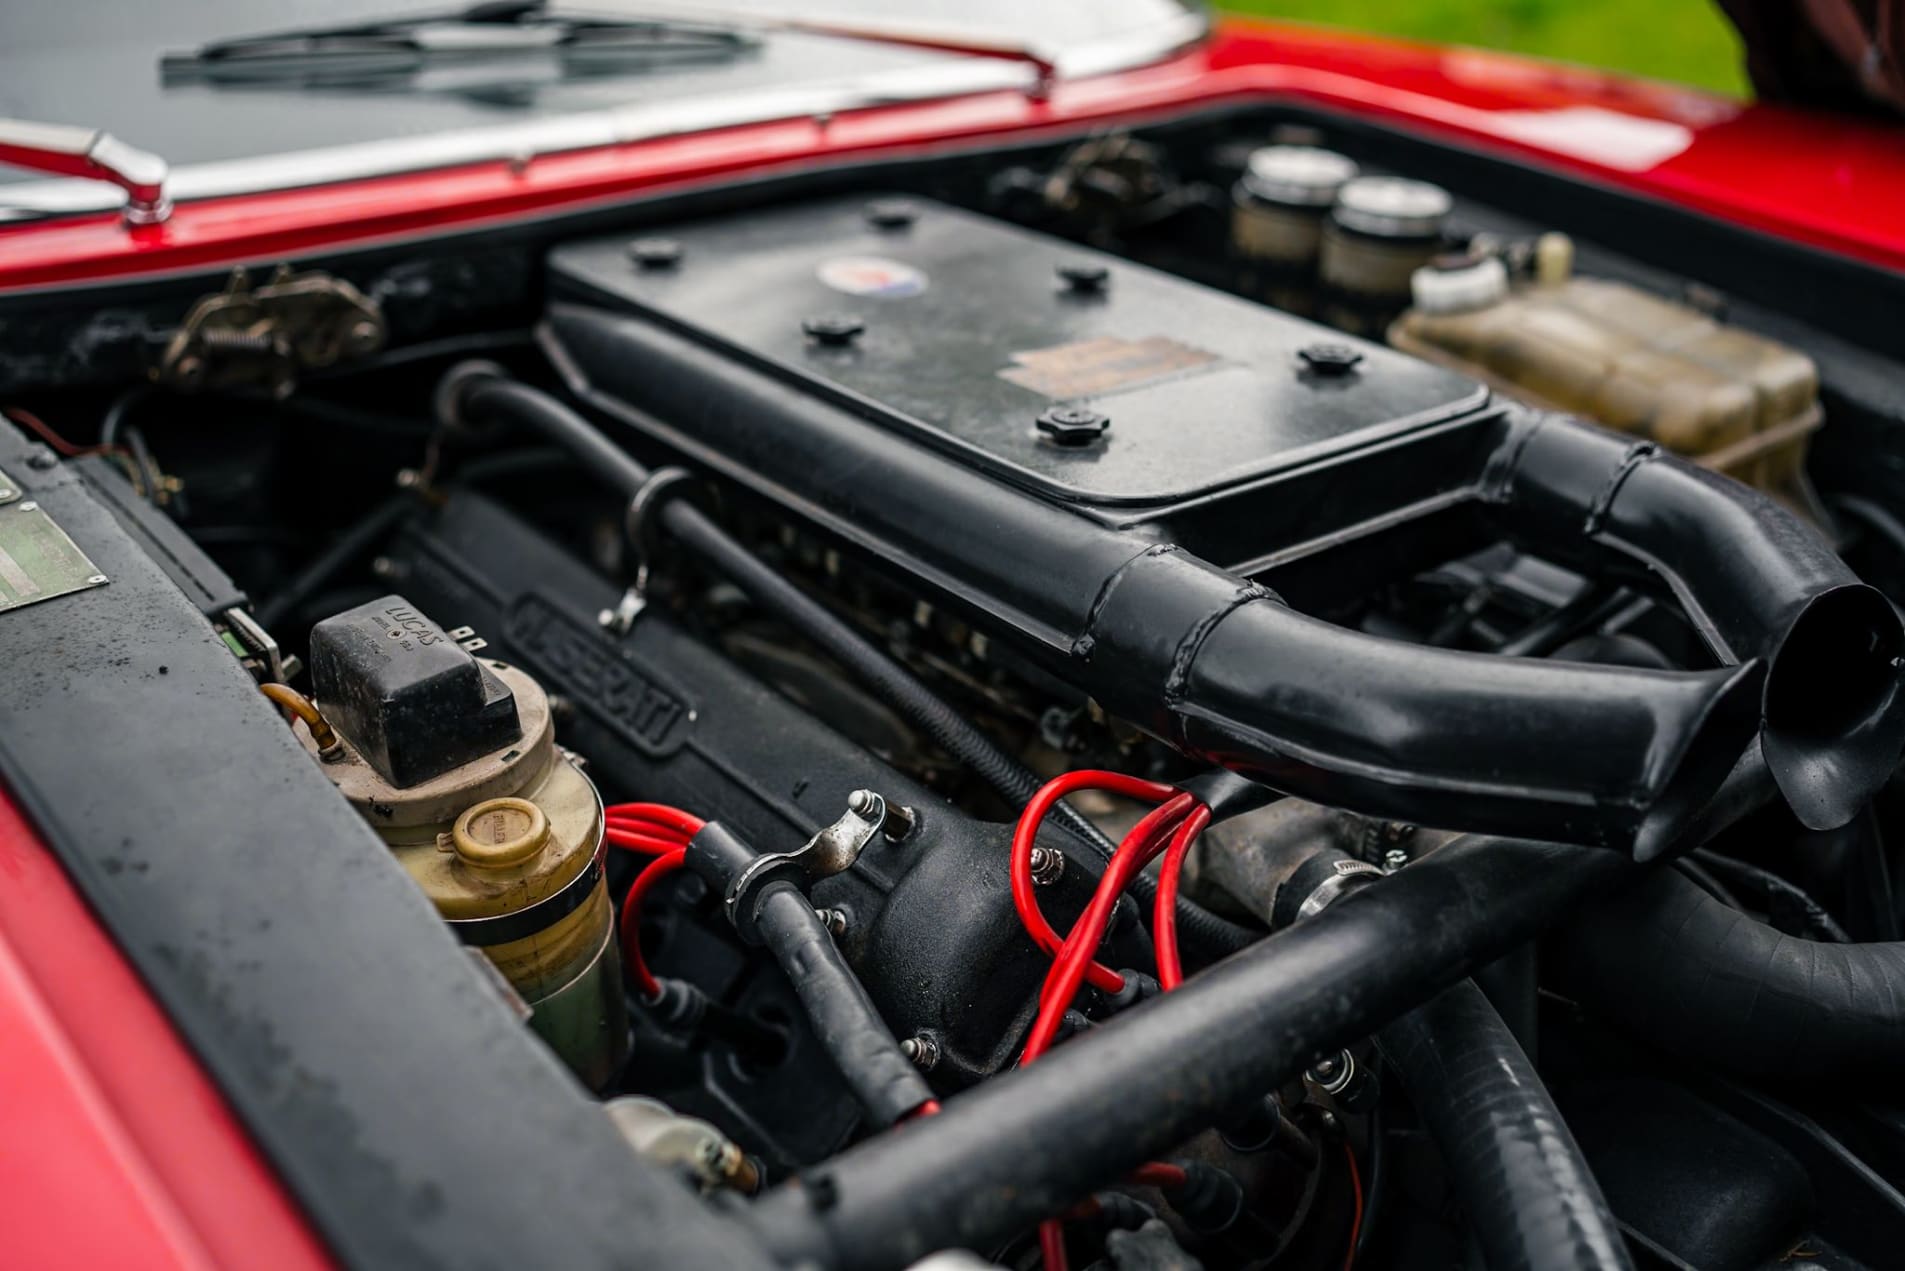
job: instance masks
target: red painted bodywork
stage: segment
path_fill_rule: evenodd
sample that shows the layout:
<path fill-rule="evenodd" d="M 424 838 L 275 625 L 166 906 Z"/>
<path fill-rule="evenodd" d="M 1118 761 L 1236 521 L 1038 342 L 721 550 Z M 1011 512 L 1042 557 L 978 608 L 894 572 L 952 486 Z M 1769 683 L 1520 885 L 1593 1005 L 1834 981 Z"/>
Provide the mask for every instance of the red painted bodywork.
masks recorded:
<path fill-rule="evenodd" d="M 19 811 L 0 790 L 0 1263 L 16 1268 L 176 1268 L 259 1267 L 295 1271 L 330 1266 L 329 1259 L 213 1085 Z"/>
<path fill-rule="evenodd" d="M 245 264 L 500 223 L 757 173 L 875 157 L 971 147 L 1036 133 L 1177 115 L 1219 104 L 1288 101 L 1336 111 L 1570 172 L 1886 268 L 1905 268 L 1905 130 L 1732 102 L 1701 93 L 1487 53 L 1432 48 L 1294 27 L 1227 22 L 1207 44 L 1144 70 L 1059 85 L 1042 102 L 1007 92 L 731 129 L 540 158 L 520 168 L 494 163 L 342 185 L 184 204 L 167 224 L 130 231 L 108 214 L 0 229 L 0 290 L 21 290 Z M 0 1089 L 6 1108 L 0 1140 L 0 1217 L 9 1265 L 184 1267 L 239 1265 L 291 1269 L 325 1264 L 324 1254 L 207 1078 L 16 809 L 0 794 Z"/>
<path fill-rule="evenodd" d="M 107 214 L 0 230 L 0 291 L 275 260 L 358 244 L 396 240 L 586 206 L 750 173 L 974 145 L 1032 131 L 1063 130 L 1183 113 L 1221 103 L 1287 101 L 1334 110 L 1560 169 L 1887 268 L 1905 271 L 1905 129 L 1729 101 L 1699 92 L 1478 51 L 1443 49 L 1287 26 L 1227 22 L 1209 42 L 1152 68 L 1059 85 L 1041 102 L 1010 92 L 844 113 L 825 122 L 798 119 L 537 158 L 524 167 L 498 162 L 348 184 L 189 203 L 163 225 L 129 230 Z M 1659 158 L 1624 154 L 1638 133 Z"/>

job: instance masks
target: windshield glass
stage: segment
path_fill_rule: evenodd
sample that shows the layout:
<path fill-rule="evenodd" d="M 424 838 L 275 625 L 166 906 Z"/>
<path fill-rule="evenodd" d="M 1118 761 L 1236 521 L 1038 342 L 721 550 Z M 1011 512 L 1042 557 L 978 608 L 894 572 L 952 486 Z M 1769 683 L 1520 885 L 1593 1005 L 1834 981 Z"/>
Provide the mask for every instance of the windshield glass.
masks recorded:
<path fill-rule="evenodd" d="M 1030 69 L 1010 61 L 812 31 L 827 22 L 952 39 L 1030 45 L 1060 56 L 1128 65 L 1157 59 L 1197 33 L 1199 20 L 1173 0 L 1067 0 L 1057 3 L 831 0 L 813 7 L 748 0 L 647 4 L 613 0 L 541 8 L 554 16 L 620 19 L 674 16 L 705 23 L 734 23 L 754 35 L 732 47 L 706 47 L 684 55 L 647 56 L 629 40 L 583 51 L 552 46 L 497 51 L 491 38 L 480 56 L 435 46 L 408 58 L 384 54 L 348 67 L 337 58 L 291 66 L 210 62 L 194 55 L 209 44 L 287 31 L 319 30 L 453 14 L 396 0 L 204 0 L 178 5 L 139 0 L 88 0 L 78 3 L 9 6 L 0 48 L 0 117 L 95 127 L 171 162 L 177 197 L 214 192 L 205 171 L 265 157 L 454 136 L 464 142 L 435 148 L 438 163 L 478 157 L 470 133 L 598 117 L 598 128 L 523 134 L 518 141 L 528 152 L 617 139 L 860 104 L 1015 86 L 1029 80 Z M 40 174 L 0 167 L 0 183 L 18 203 L 49 185 Z M 1063 66 L 1068 74 L 1110 69 L 1101 65 Z M 808 29 L 786 30 L 781 20 L 795 18 Z"/>

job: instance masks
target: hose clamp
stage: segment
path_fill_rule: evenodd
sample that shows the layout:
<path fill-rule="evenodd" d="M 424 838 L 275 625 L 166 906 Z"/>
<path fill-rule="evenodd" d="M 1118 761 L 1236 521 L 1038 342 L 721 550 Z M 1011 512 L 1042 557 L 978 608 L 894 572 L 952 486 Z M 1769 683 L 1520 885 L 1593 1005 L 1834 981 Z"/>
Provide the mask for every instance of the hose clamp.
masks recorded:
<path fill-rule="evenodd" d="M 645 564 L 655 558 L 661 537 L 656 515 L 666 501 L 683 496 L 705 511 L 709 510 L 709 502 L 705 490 L 688 470 L 671 464 L 654 470 L 632 495 L 624 514 L 624 532 L 629 546 Z"/>
<path fill-rule="evenodd" d="M 646 606 L 652 562 L 656 557 L 661 537 L 655 514 L 666 500 L 678 496 L 689 497 L 697 506 L 708 507 L 705 491 L 687 470 L 678 466 L 668 466 L 653 471 L 642 483 L 631 498 L 624 514 L 624 533 L 635 560 L 636 577 L 614 607 L 601 610 L 598 615 L 599 624 L 614 635 L 626 636 Z"/>
<path fill-rule="evenodd" d="M 483 948 L 505 944 L 541 932 L 580 908 L 588 899 L 605 872 L 607 841 L 605 836 L 598 844 L 596 852 L 582 872 L 551 894 L 525 908 L 489 917 L 446 920 L 464 945 Z"/>
<path fill-rule="evenodd" d="M 912 826 L 912 812 L 892 805 L 874 790 L 857 790 L 849 797 L 847 810 L 831 825 L 818 832 L 800 848 L 792 852 L 761 854 L 746 866 L 727 888 L 724 904 L 728 918 L 747 944 L 761 944 L 755 921 L 761 896 L 768 887 L 786 882 L 804 893 L 813 881 L 843 872 L 852 867 L 868 843 L 879 833 L 896 839 Z"/>
<path fill-rule="evenodd" d="M 1335 862 L 1330 875 L 1303 900 L 1296 913 L 1299 921 L 1316 915 L 1335 901 L 1346 891 L 1387 876 L 1381 867 L 1361 860 L 1346 859 Z"/>

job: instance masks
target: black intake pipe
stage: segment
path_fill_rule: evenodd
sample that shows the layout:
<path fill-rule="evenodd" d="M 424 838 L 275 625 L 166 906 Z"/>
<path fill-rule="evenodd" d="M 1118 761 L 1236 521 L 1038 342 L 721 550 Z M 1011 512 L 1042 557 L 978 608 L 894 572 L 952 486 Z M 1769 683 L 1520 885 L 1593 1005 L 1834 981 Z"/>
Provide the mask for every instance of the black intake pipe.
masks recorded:
<path fill-rule="evenodd" d="M 1583 424 L 1508 412 L 1477 424 L 1464 497 L 1552 555 L 1610 565 L 1681 598 L 1725 665 L 1706 670 L 1664 671 L 1470 654 L 1381 639 L 1302 615 L 1266 590 L 1167 543 L 1146 517 L 1087 513 L 1036 497 L 670 329 L 578 305 L 552 304 L 543 343 L 575 394 L 653 439 L 766 497 L 912 579 L 924 593 L 988 624 L 1115 712 L 1194 755 L 1316 802 L 1445 827 L 1621 846 L 1643 859 L 1665 850 L 1758 731 L 1778 785 L 1812 823 L 1834 822 L 1869 796 L 1905 742 L 1895 659 L 1905 638 L 1884 598 L 1856 580 L 1807 527 L 1761 494 Z"/>
<path fill-rule="evenodd" d="M 1490 1271 L 1627 1271 L 1633 1266 L 1614 1218 L 1565 1122 L 1527 1056 L 1479 988 L 1466 980 L 1380 1030 L 1376 1039 L 1441 1153 Z"/>
<path fill-rule="evenodd" d="M 1585 1004 L 1673 1052 L 1756 1079 L 1829 1086 L 1864 1079 L 1891 1081 L 1905 1064 L 1905 943 L 1841 944 L 1809 941 L 1783 933 L 1720 902 L 1676 872 L 1655 871 L 1588 911 L 1554 942 L 1552 966 L 1563 983 Z"/>
<path fill-rule="evenodd" d="M 1502 511 L 1512 532 L 1527 531 L 1553 554 L 1633 579 L 1663 578 L 1718 660 L 1735 663 L 1762 660 L 1768 668 L 1761 711 L 1764 760 L 1782 795 L 1803 824 L 1815 830 L 1846 825 L 1890 774 L 1905 743 L 1905 712 L 1899 702 L 1899 660 L 1905 646 L 1897 613 L 1881 592 L 1858 581 L 1820 536 L 1753 489 L 1692 464 L 1669 459 L 1654 445 L 1549 416 L 1524 417 L 1509 429 L 1487 472 L 1482 496 Z"/>
<path fill-rule="evenodd" d="M 1660 853 L 1713 794 L 1756 729 L 1763 668 L 1758 662 L 1706 672 L 1673 672 L 1455 652 L 1373 637 L 1298 613 L 1255 586 L 1167 546 L 1149 549 L 1112 575 L 1082 637 L 1099 701 L 1205 759 L 1304 798 L 1379 816 L 1459 829 L 1498 827 L 1565 840 L 1625 847 L 1644 860 Z"/>
<path fill-rule="evenodd" d="M 1142 1160 L 1155 1158 L 1301 1071 L 1317 1055 L 1356 1041 L 1525 940 L 1634 867 L 1613 852 L 1471 837 L 1457 840 L 1298 924 L 1202 972 L 1179 988 L 1065 1042 L 1035 1064 L 1016 1069 L 948 1100 L 942 1113 L 864 1142 L 762 1197 L 750 1210 L 757 1233 L 782 1260 L 855 1271 L 903 1267 L 942 1248 L 985 1248 L 1053 1215 Z"/>

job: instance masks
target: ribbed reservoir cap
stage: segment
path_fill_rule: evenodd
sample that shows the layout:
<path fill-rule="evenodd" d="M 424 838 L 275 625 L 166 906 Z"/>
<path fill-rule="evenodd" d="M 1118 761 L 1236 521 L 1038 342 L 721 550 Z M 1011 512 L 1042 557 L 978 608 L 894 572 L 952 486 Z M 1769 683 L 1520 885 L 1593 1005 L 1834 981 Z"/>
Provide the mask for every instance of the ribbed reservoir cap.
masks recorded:
<path fill-rule="evenodd" d="M 1333 215 L 1338 224 L 1360 233 L 1389 238 L 1423 238 L 1439 235 L 1453 204 L 1448 191 L 1430 183 L 1395 177 L 1363 176 L 1345 183 L 1339 191 Z"/>
<path fill-rule="evenodd" d="M 1418 311 L 1427 314 L 1450 314 L 1474 311 L 1493 305 L 1508 297 L 1509 279 L 1503 262 L 1493 255 L 1475 259 L 1459 258 L 1438 261 L 1415 271 L 1411 279 L 1412 301 Z"/>
<path fill-rule="evenodd" d="M 1335 151 L 1309 146 L 1278 145 L 1259 148 L 1250 154 L 1241 183 L 1243 191 L 1250 196 L 1267 202 L 1302 207 L 1330 207 L 1344 184 L 1357 176 L 1359 168 L 1355 161 Z"/>

